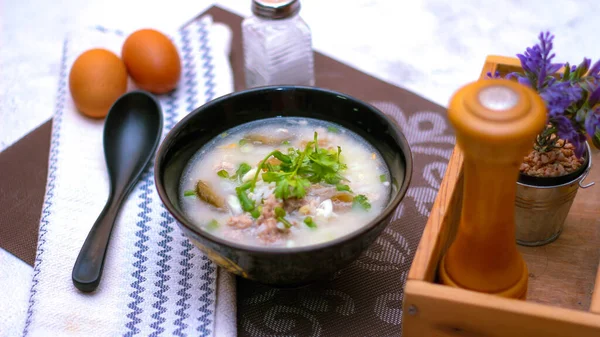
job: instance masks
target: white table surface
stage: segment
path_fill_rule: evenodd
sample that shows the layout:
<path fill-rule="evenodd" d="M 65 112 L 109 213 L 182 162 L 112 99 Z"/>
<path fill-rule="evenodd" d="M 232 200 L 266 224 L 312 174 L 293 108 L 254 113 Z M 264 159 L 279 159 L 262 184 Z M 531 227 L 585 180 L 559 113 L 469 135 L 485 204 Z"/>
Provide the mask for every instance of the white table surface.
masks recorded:
<path fill-rule="evenodd" d="M 540 31 L 549 30 L 555 34 L 556 62 L 579 63 L 585 55 L 594 61 L 600 58 L 600 44 L 596 38 L 600 13 L 600 0 L 479 0 L 351 0 L 302 0 L 302 16 L 312 28 L 314 49 L 365 72 L 417 93 L 441 105 L 445 106 L 454 91 L 462 85 L 477 78 L 486 55 L 493 54 L 514 56 L 535 42 Z M 250 0 L 91 0 L 87 1 L 73 0 L 5 0 L 0 2 L 0 152 L 52 116 L 57 85 L 62 43 L 66 32 L 83 27 L 99 25 L 129 30 L 150 26 L 165 31 L 174 30 L 214 3 L 243 16 L 250 14 Z M 27 304 L 32 268 L 0 248 L 0 301 L 0 336 L 19 336 Z"/>

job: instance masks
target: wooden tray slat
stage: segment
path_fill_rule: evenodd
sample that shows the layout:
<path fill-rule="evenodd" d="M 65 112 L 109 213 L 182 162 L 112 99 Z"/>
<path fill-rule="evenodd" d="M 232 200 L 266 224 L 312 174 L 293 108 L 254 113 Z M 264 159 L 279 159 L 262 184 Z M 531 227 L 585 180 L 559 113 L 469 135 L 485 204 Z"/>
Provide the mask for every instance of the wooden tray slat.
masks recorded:
<path fill-rule="evenodd" d="M 491 55 L 486 58 L 486 61 L 483 67 L 480 76 L 480 80 L 486 77 L 488 72 L 493 74 L 497 71 L 503 76 L 509 73 L 521 71 L 522 70 L 519 59 L 515 58 L 495 55 Z"/>
<path fill-rule="evenodd" d="M 600 319 L 594 314 L 547 306 L 539 304 L 503 298 L 427 282 L 414 280 L 407 284 L 405 292 L 411 294 L 410 302 L 416 309 L 405 307 L 406 314 L 403 319 L 403 337 L 422 336 L 440 336 L 449 337 L 453 336 L 472 337 L 515 337 L 519 336 L 534 337 L 598 337 L 600 330 Z"/>
<path fill-rule="evenodd" d="M 412 266 L 409 272 L 408 279 L 423 280 L 433 282 L 435 278 L 435 274 L 437 270 L 437 263 L 447 248 L 449 243 L 453 240 L 460 217 L 462 200 L 463 183 L 462 174 L 463 155 L 461 149 L 456 146 L 448 164 L 436 199 L 432 208 L 432 210 L 413 260 Z M 445 226 L 442 224 L 454 224 L 454 226 Z"/>

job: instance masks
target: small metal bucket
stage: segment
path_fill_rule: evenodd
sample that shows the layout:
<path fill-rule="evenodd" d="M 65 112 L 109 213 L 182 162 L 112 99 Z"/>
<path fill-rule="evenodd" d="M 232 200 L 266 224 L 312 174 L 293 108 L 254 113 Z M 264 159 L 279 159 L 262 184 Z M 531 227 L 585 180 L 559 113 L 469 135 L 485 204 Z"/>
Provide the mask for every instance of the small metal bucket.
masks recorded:
<path fill-rule="evenodd" d="M 587 188 L 593 186 L 594 182 L 584 185 L 582 183 L 589 173 L 592 166 L 591 157 L 586 168 L 579 176 L 568 182 L 560 185 L 550 186 L 535 186 L 517 182 L 517 187 L 515 203 L 516 240 L 518 244 L 526 246 L 540 246 L 552 242 L 558 238 L 562 231 L 567 216 L 579 188 Z M 592 154 L 590 153 L 588 144 L 588 154 Z"/>

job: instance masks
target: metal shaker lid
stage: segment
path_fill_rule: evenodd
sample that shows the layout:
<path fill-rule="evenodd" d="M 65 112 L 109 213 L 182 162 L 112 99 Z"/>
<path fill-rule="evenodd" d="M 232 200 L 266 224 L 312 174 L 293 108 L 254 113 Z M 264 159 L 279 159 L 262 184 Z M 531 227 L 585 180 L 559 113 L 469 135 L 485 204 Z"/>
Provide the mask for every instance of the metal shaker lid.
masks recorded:
<path fill-rule="evenodd" d="M 300 9 L 300 0 L 252 0 L 252 12 L 257 16 L 262 18 L 271 19 L 282 19 L 290 17 L 296 14 Z"/>

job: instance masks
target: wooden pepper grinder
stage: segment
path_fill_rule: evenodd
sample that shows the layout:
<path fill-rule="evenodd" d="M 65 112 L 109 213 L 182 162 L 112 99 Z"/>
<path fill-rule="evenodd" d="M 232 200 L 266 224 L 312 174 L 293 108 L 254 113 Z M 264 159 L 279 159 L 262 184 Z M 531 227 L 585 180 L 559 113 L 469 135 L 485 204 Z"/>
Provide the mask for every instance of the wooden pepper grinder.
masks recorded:
<path fill-rule="evenodd" d="M 528 273 L 524 260 L 516 248 L 514 212 L 515 196 L 520 164 L 531 149 L 537 134 L 543 130 L 546 122 L 546 107 L 540 96 L 531 89 L 515 82 L 502 79 L 489 79 L 471 83 L 458 90 L 450 101 L 448 112 L 449 118 L 456 131 L 457 143 L 464 153 L 463 171 L 464 175 L 464 185 L 461 217 L 456 237 L 441 262 L 439 276 L 443 284 L 506 297 L 524 299 L 527 291 Z"/>

